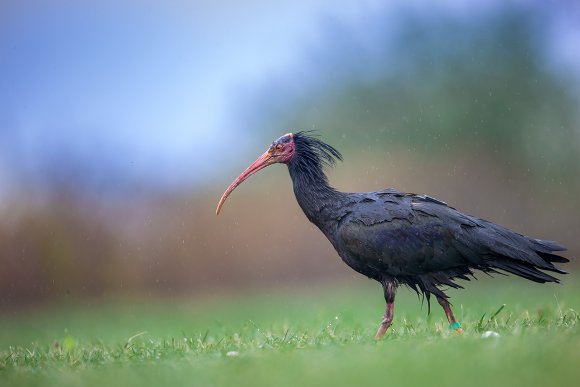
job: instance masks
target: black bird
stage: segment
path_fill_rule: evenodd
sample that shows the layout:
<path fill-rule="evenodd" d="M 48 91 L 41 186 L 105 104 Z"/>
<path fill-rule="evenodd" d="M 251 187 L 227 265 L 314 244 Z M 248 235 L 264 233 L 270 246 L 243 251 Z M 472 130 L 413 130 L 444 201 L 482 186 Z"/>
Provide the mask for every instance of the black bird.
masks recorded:
<path fill-rule="evenodd" d="M 463 331 L 454 316 L 448 298 L 441 287 L 462 288 L 455 280 L 460 279 L 467 280 L 478 270 L 489 274 L 506 272 L 540 283 L 560 281 L 546 272 L 567 273 L 552 264 L 570 262 L 553 252 L 564 251 L 565 247 L 556 242 L 530 238 L 488 221 L 462 213 L 433 197 L 399 192 L 391 188 L 376 192 L 354 193 L 340 192 L 330 186 L 323 170 L 324 166 L 331 166 L 343 157 L 336 149 L 306 132 L 286 134 L 273 142 L 265 153 L 246 169 L 225 191 L 217 206 L 216 215 L 230 193 L 247 178 L 265 167 L 275 163 L 285 163 L 288 167 L 297 201 L 309 220 L 317 226 L 330 241 L 344 262 L 354 270 L 381 283 L 386 301 L 386 311 L 375 337 L 380 340 L 392 323 L 395 294 L 399 285 L 404 284 L 430 300 L 430 296 L 434 295 L 444 310 L 452 330 Z"/>

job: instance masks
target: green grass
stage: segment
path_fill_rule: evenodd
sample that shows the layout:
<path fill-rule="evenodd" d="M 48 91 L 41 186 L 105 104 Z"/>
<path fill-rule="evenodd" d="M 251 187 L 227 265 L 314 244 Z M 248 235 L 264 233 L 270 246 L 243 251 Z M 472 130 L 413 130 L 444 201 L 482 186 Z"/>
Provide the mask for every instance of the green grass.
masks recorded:
<path fill-rule="evenodd" d="M 336 385 L 520 385 L 575 385 L 580 377 L 580 288 L 580 284 L 535 286 L 516 279 L 500 279 L 470 283 L 468 290 L 451 292 L 455 313 L 466 331 L 462 336 L 450 332 L 440 306 L 435 301 L 431 315 L 413 293 L 401 288 L 396 302 L 394 325 L 381 342 L 374 342 L 373 335 L 382 315 L 383 303 L 380 288 L 370 283 L 354 289 L 350 285 L 329 289 L 309 288 L 298 291 L 271 291 L 267 294 L 201 301 L 177 299 L 103 302 L 96 304 L 73 303 L 3 314 L 0 319 L 0 385 L 23 386 L 137 385 L 141 386 L 248 385 L 257 386 Z M 500 337 L 482 338 L 484 331 L 498 332 Z"/>

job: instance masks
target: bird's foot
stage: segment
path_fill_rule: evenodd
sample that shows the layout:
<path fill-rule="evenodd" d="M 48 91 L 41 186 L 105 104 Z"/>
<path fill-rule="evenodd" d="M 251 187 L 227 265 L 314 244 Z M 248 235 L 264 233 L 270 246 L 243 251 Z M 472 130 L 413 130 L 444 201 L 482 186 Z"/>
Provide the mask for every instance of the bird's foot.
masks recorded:
<path fill-rule="evenodd" d="M 449 325 L 450 330 L 452 330 L 457 334 L 462 334 L 463 332 L 463 330 L 460 323 L 456 321 L 456 322 L 453 323 Z"/>
<path fill-rule="evenodd" d="M 385 318 L 380 324 L 375 336 L 375 340 L 380 340 L 385 334 L 390 326 L 391 326 L 392 320 L 390 322 L 389 320 Z"/>

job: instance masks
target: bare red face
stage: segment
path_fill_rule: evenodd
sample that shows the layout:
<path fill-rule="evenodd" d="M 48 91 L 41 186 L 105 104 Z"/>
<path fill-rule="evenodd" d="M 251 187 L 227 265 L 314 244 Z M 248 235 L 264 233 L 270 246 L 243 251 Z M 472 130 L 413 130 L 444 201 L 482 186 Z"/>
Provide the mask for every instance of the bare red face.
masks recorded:
<path fill-rule="evenodd" d="M 261 156 L 253 163 L 241 174 L 234 180 L 224 193 L 221 198 L 216 209 L 216 216 L 220 211 L 222 206 L 227 198 L 233 190 L 245 180 L 260 170 L 270 165 L 277 163 L 289 163 L 294 156 L 295 150 L 295 146 L 292 133 L 288 133 L 273 142 L 265 153 Z"/>

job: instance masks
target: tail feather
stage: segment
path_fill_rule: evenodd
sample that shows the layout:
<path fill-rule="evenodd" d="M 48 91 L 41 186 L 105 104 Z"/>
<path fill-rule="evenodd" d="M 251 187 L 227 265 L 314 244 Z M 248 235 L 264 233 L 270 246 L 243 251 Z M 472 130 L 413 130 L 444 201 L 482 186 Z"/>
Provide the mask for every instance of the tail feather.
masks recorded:
<path fill-rule="evenodd" d="M 557 242 L 553 241 L 528 238 L 533 244 L 536 251 L 543 253 L 551 253 L 555 251 L 565 251 L 568 249 L 562 245 Z M 566 258 L 560 257 L 564 260 Z M 568 262 L 567 258 L 566 261 L 561 262 Z"/>
<path fill-rule="evenodd" d="M 552 262 L 565 263 L 570 261 L 566 258 L 553 253 L 555 252 L 566 251 L 566 247 L 554 241 L 544 240 L 531 238 L 514 232 L 504 227 L 491 223 L 487 222 L 485 229 L 481 235 L 483 243 L 488 248 L 486 264 L 516 275 L 538 282 L 559 282 L 558 279 L 543 272 L 546 271 L 562 274 L 568 274 L 554 265 Z"/>
<path fill-rule="evenodd" d="M 500 269 L 538 283 L 553 282 L 559 283 L 559 279 L 558 279 L 539 270 L 535 267 L 533 265 L 513 260 L 505 259 L 490 262 L 493 266 Z"/>
<path fill-rule="evenodd" d="M 538 250 L 538 255 L 539 255 L 545 260 L 548 262 L 552 262 L 565 263 L 570 262 L 570 260 L 564 257 L 558 255 L 545 252 L 539 252 Z"/>

